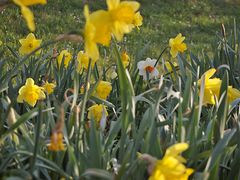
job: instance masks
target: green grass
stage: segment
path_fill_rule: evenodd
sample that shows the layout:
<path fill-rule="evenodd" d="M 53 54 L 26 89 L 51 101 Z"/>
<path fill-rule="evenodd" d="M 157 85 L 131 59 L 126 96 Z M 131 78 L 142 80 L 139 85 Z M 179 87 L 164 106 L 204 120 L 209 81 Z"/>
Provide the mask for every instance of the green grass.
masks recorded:
<path fill-rule="evenodd" d="M 153 56 L 157 56 L 168 43 L 169 38 L 174 37 L 180 32 L 185 35 L 190 51 L 199 52 L 203 49 L 210 52 L 211 46 L 216 39 L 216 32 L 220 31 L 221 23 L 224 23 L 227 29 L 231 29 L 232 28 L 234 17 L 238 22 L 238 18 L 240 15 L 240 4 L 232 1 L 228 2 L 204 0 L 199 1 L 175 0 L 141 0 L 141 12 L 144 18 L 144 23 L 140 30 L 127 36 L 125 43 L 131 53 L 135 52 L 138 49 L 142 49 L 145 45 L 149 43 L 149 48 L 146 55 Z M 49 0 L 47 6 L 38 6 L 32 7 L 37 24 L 37 37 L 47 40 L 54 37 L 59 34 L 71 32 L 76 32 L 80 33 L 84 25 L 83 10 L 83 3 L 79 0 L 72 0 L 68 2 L 61 0 Z M 0 31 L 0 39 L 9 45 L 17 49 L 18 47 L 16 43 L 19 39 L 25 37 L 29 32 L 26 27 L 25 23 L 19 14 L 19 8 L 12 6 L 10 6 L 2 12 L 0 22 L 1 26 Z M 106 8 L 105 1 L 90 0 L 90 8 L 94 10 L 102 8 Z M 78 47 L 74 46 L 70 45 L 70 47 Z M 65 45 L 68 46 L 69 42 Z"/>

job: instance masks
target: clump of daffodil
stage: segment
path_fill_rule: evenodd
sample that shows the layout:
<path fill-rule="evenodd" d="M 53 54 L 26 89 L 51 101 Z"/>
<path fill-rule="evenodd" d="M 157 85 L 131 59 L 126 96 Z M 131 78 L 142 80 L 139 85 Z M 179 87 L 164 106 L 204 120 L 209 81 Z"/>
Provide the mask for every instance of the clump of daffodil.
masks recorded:
<path fill-rule="evenodd" d="M 105 106 L 101 104 L 96 104 L 88 108 L 88 118 L 89 120 L 93 119 L 99 123 L 97 124 L 99 124 L 103 116 L 104 118 L 104 116 L 107 117 L 108 113 Z"/>
<path fill-rule="evenodd" d="M 89 11 L 88 6 L 84 6 L 84 14 L 86 21 L 84 29 L 85 51 L 88 56 L 94 61 L 98 60 L 99 58 L 99 52 L 97 44 L 101 44 L 107 46 L 109 45 L 111 39 L 110 22 L 110 17 L 107 11 L 101 10 L 96 11 L 90 14 Z"/>
<path fill-rule="evenodd" d="M 199 81 L 198 79 L 198 85 L 201 86 L 201 83 L 202 79 L 205 75 L 205 82 L 204 91 L 203 104 L 205 105 L 209 104 L 211 105 L 215 105 L 216 103 L 215 99 L 219 99 L 220 94 L 220 90 L 222 82 L 222 80 L 218 78 L 210 78 L 216 73 L 216 69 L 213 68 L 204 73 L 204 76 L 203 75 Z M 228 91 L 227 97 L 229 104 L 238 98 L 240 98 L 240 91 L 236 89 L 231 86 L 228 86 L 227 92 Z"/>
<path fill-rule="evenodd" d="M 63 60 L 64 60 L 64 67 L 67 68 L 71 59 L 72 59 L 72 56 L 70 52 L 67 51 L 69 50 L 62 50 L 58 56 L 57 58 L 58 64 L 59 68 L 60 67 Z"/>
<path fill-rule="evenodd" d="M 56 86 L 56 84 L 54 83 L 49 83 L 48 81 L 46 82 L 45 82 L 43 86 L 41 87 L 43 87 L 45 92 L 50 95 L 51 94 L 53 93 L 54 89 Z"/>
<path fill-rule="evenodd" d="M 28 78 L 26 81 L 25 85 L 20 88 L 18 97 L 17 98 L 17 102 L 22 103 L 24 101 L 33 107 L 34 107 L 37 101 L 40 100 L 45 99 L 46 97 L 43 90 L 44 90 L 43 88 L 38 86 L 34 84 L 34 80 L 32 78 Z"/>
<path fill-rule="evenodd" d="M 19 52 L 21 55 L 25 55 L 30 53 L 36 49 L 40 47 L 42 40 L 40 39 L 36 39 L 35 35 L 32 33 L 30 33 L 30 35 L 29 33 L 25 39 L 20 39 L 19 41 L 21 45 L 20 49 L 19 47 Z M 38 54 L 41 52 L 41 51 L 40 50 L 35 53 Z"/>
<path fill-rule="evenodd" d="M 147 154 L 140 155 L 139 158 L 148 161 L 149 165 L 148 167 L 148 171 L 150 175 L 149 180 L 157 180 L 161 179 L 170 180 L 187 180 L 189 177 L 194 171 L 194 170 L 185 166 L 184 163 L 186 163 L 186 159 L 181 156 L 180 154 L 184 151 L 188 149 L 189 145 L 186 143 L 179 143 L 174 145 L 173 145 L 167 149 L 165 154 L 163 158 L 160 160 L 156 160 L 158 159 L 154 158 Z"/>
<path fill-rule="evenodd" d="M 170 51 L 170 55 L 171 54 L 174 59 L 180 51 L 182 54 L 186 49 L 187 51 L 187 45 L 184 43 L 183 42 L 185 39 L 184 35 L 183 37 L 181 33 L 179 33 L 175 38 L 171 38 L 169 41 L 169 45 L 171 49 Z"/>
<path fill-rule="evenodd" d="M 63 137 L 63 133 L 61 132 L 53 132 L 51 136 L 50 142 L 50 146 L 49 144 L 48 149 L 51 151 L 62 151 L 64 150 Z"/>
<path fill-rule="evenodd" d="M 104 81 L 100 81 L 97 86 L 96 88 L 95 95 L 100 98 L 103 99 L 105 99 L 106 100 L 112 90 L 112 86 L 110 82 Z"/>
<path fill-rule="evenodd" d="M 123 63 L 124 68 L 126 68 L 129 64 L 130 58 L 127 53 L 126 51 L 123 51 L 121 55 L 121 59 Z"/>
<path fill-rule="evenodd" d="M 111 30 L 114 35 L 118 41 L 121 41 L 123 37 L 124 34 L 129 33 L 130 33 L 135 26 L 140 26 L 142 23 L 142 18 L 140 14 L 141 13 L 136 12 L 139 10 L 140 6 L 140 4 L 136 1 L 122 1 L 122 2 L 119 0 L 107 0 L 108 11 L 110 15 L 111 19 Z"/>
<path fill-rule="evenodd" d="M 27 23 L 28 27 L 31 31 L 35 31 L 35 29 L 34 16 L 32 12 L 28 7 L 29 6 L 39 4 L 43 4 L 43 5 L 47 3 L 47 1 L 45 0 L 13 0 L 14 3 L 18 5 L 21 9 L 21 12 L 23 16 Z"/>
<path fill-rule="evenodd" d="M 85 53 L 83 52 L 85 51 L 79 51 L 78 55 L 77 56 L 77 65 L 78 63 L 77 67 L 77 71 L 79 72 L 83 71 L 81 70 L 83 69 L 87 70 L 88 68 L 89 60 L 89 56 Z M 92 69 L 94 66 L 96 61 L 92 60 L 91 63 Z"/>

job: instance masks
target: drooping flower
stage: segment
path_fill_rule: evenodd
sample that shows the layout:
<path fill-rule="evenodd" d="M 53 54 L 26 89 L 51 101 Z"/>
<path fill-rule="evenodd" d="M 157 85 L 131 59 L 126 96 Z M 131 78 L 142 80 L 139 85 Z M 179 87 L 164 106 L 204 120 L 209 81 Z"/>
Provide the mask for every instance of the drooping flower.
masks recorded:
<path fill-rule="evenodd" d="M 124 68 L 126 68 L 129 64 L 130 58 L 126 52 L 127 51 L 123 51 L 121 55 L 121 59 L 123 63 Z"/>
<path fill-rule="evenodd" d="M 86 54 L 94 61 L 98 60 L 99 58 L 99 51 L 97 45 L 98 43 L 107 46 L 109 45 L 111 38 L 111 27 L 110 23 L 111 23 L 109 14 L 107 11 L 101 10 L 96 11 L 90 14 L 89 11 L 88 6 L 84 6 L 84 14 L 86 21 L 84 30 L 85 50 Z"/>
<path fill-rule="evenodd" d="M 78 65 L 77 67 L 77 71 L 80 72 L 83 70 L 81 69 L 86 69 L 86 70 L 88 69 L 89 59 L 88 55 L 82 51 L 80 51 L 77 56 Z M 95 62 L 92 58 L 91 64 L 92 68 L 93 68 L 96 62 L 96 60 Z"/>
<path fill-rule="evenodd" d="M 49 150 L 52 151 L 63 151 L 64 149 L 63 139 L 63 135 L 62 132 L 53 132 L 51 136 L 50 145 L 48 147 Z"/>
<path fill-rule="evenodd" d="M 93 119 L 99 123 L 97 124 L 99 124 L 103 116 L 104 118 L 104 116 L 107 117 L 108 113 L 105 106 L 101 104 L 97 105 L 99 104 L 96 104 L 88 108 L 88 119 L 91 119 L 89 120 Z"/>
<path fill-rule="evenodd" d="M 20 6 L 22 14 L 27 23 L 28 27 L 32 32 L 36 30 L 35 29 L 34 16 L 32 12 L 27 6 L 29 6 L 37 4 L 43 4 L 43 5 L 47 3 L 47 1 L 45 0 L 13 0 L 13 2 L 19 6 Z"/>
<path fill-rule="evenodd" d="M 138 9 L 140 8 L 140 4 L 138 2 L 134 1 L 124 1 L 120 2 L 120 0 L 107 0 L 108 11 L 110 15 L 112 23 L 112 26 L 111 30 L 114 35 L 118 41 L 121 41 L 123 37 L 124 34 L 129 33 L 130 33 L 135 26 L 140 26 L 142 21 L 140 15 L 141 14 L 137 14 Z"/>
<path fill-rule="evenodd" d="M 36 104 L 37 100 L 41 100 L 46 98 L 46 97 L 43 91 L 43 88 L 40 87 L 34 84 L 34 80 L 32 78 L 28 78 L 26 81 L 25 85 L 20 88 L 18 97 L 17 98 L 17 102 L 22 103 L 24 101 L 33 107 Z"/>
<path fill-rule="evenodd" d="M 72 59 L 72 55 L 67 51 L 69 50 L 62 50 L 57 58 L 59 68 L 61 65 L 63 59 L 64 61 L 64 67 L 67 68 L 71 59 Z"/>
<path fill-rule="evenodd" d="M 46 84 L 43 85 L 43 87 L 45 91 L 46 92 L 48 93 L 46 94 L 52 94 L 54 90 L 54 89 L 56 86 L 56 84 L 54 83 L 49 83 L 48 81 L 44 83 Z"/>
<path fill-rule="evenodd" d="M 181 156 L 180 154 L 187 149 L 188 149 L 188 144 L 186 143 L 179 143 L 172 146 L 167 149 L 163 159 L 155 161 L 155 167 L 154 165 L 152 172 L 150 172 L 151 176 L 150 174 L 149 180 L 157 180 L 161 179 L 166 180 L 187 180 L 190 175 L 194 172 L 194 170 L 185 166 L 184 163 L 186 163 L 186 159 Z"/>
<path fill-rule="evenodd" d="M 95 95 L 100 98 L 106 100 L 108 96 L 112 90 L 112 87 L 110 82 L 104 81 L 100 81 L 96 88 L 96 92 Z"/>
<path fill-rule="evenodd" d="M 42 40 L 40 39 L 36 39 L 34 34 L 32 33 L 31 33 L 27 35 L 26 39 L 20 39 L 19 41 L 21 45 L 20 49 L 19 47 L 19 52 L 21 55 L 25 55 L 30 53 L 36 49 L 40 47 Z M 40 50 L 35 53 L 38 54 L 41 52 L 41 51 Z"/>
<path fill-rule="evenodd" d="M 144 77 L 142 78 L 145 80 L 147 80 L 148 75 L 150 80 L 151 79 L 156 77 L 160 74 L 159 73 L 156 67 L 155 66 L 155 65 L 157 61 L 156 59 L 152 59 L 148 58 L 144 61 L 142 61 L 138 62 L 137 66 L 139 70 L 139 75 Z"/>
<path fill-rule="evenodd" d="M 185 39 L 184 35 L 183 37 L 181 33 L 179 33 L 175 38 L 171 38 L 169 41 L 169 45 L 171 49 L 170 51 L 170 55 L 171 54 L 174 59 L 180 51 L 182 54 L 186 49 L 187 51 L 187 45 L 184 43 L 183 42 Z"/>

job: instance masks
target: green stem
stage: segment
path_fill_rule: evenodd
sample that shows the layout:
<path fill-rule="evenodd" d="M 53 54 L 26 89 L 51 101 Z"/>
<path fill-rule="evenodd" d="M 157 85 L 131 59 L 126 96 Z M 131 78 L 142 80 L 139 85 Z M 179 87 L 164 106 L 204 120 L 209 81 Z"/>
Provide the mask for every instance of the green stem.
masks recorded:
<path fill-rule="evenodd" d="M 165 47 L 159 56 L 154 66 L 155 68 L 158 63 L 163 54 L 169 47 Z"/>

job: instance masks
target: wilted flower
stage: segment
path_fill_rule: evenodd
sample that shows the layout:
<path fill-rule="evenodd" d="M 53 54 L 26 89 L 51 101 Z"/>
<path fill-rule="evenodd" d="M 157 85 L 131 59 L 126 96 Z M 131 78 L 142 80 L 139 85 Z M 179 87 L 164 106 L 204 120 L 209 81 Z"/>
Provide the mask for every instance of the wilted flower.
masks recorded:
<path fill-rule="evenodd" d="M 158 70 L 156 69 L 155 65 L 157 61 L 156 59 L 152 59 L 148 58 L 144 61 L 142 61 L 138 62 L 137 66 L 139 70 L 139 75 L 144 77 L 142 78 L 145 80 L 147 80 L 147 76 L 149 76 L 149 80 L 150 79 L 157 77 L 159 74 Z"/>
<path fill-rule="evenodd" d="M 36 39 L 34 34 L 32 33 L 31 33 L 25 38 L 27 39 L 20 39 L 19 41 L 21 45 L 20 49 L 19 47 L 19 52 L 21 55 L 25 55 L 30 53 L 36 49 L 40 47 L 42 40 L 40 39 Z M 35 53 L 38 54 L 41 52 L 41 51 L 40 50 Z"/>
<path fill-rule="evenodd" d="M 53 93 L 54 89 L 56 86 L 56 84 L 54 83 L 49 83 L 48 81 L 44 83 L 46 84 L 43 85 L 43 87 L 45 91 L 45 93 L 46 91 L 48 95 L 49 94 Z"/>
<path fill-rule="evenodd" d="M 125 50 L 123 53 L 122 51 L 121 58 L 121 59 L 123 63 L 124 68 L 126 68 L 129 64 L 130 58 L 126 52 Z"/>
<path fill-rule="evenodd" d="M 71 59 L 72 59 L 72 55 L 66 50 L 62 50 L 57 58 L 59 68 L 61 65 L 63 59 L 64 61 L 64 67 L 67 68 Z"/>
<path fill-rule="evenodd" d="M 64 149 L 63 139 L 63 135 L 62 132 L 56 132 L 54 131 L 51 136 L 50 145 L 48 147 L 49 150 L 54 151 L 63 151 Z"/>
<path fill-rule="evenodd" d="M 100 105 L 96 104 L 88 108 L 88 119 L 93 119 L 97 121 L 99 124 L 101 120 L 102 118 L 104 114 L 106 118 L 108 114 L 108 113 L 105 106 L 101 104 Z"/>
<path fill-rule="evenodd" d="M 108 96 L 112 90 L 112 87 L 110 82 L 104 81 L 100 81 L 96 88 L 96 92 L 95 95 L 100 98 L 103 99 L 107 99 Z"/>
<path fill-rule="evenodd" d="M 180 32 L 175 38 L 171 38 L 169 41 L 169 46 L 171 47 L 170 54 L 171 54 L 174 59 L 180 51 L 182 54 L 186 49 L 187 51 L 187 45 L 184 43 L 183 42 L 185 38 Z"/>
<path fill-rule="evenodd" d="M 149 161 L 149 166 L 153 167 L 149 169 L 150 171 L 150 175 L 149 180 L 157 180 L 161 179 L 172 180 L 187 180 L 190 175 L 194 172 L 194 170 L 185 166 L 184 163 L 186 163 L 186 159 L 181 156 L 180 154 L 187 149 L 188 149 L 188 144 L 186 143 L 179 143 L 172 146 L 167 149 L 163 159 L 159 160 L 155 160 L 152 158 L 154 160 Z M 140 158 L 147 160 L 149 159 L 148 155 L 146 159 L 144 156 L 146 155 L 142 155 L 143 157 L 139 156 L 141 157 Z"/>
<path fill-rule="evenodd" d="M 141 22 L 140 14 L 136 14 L 139 8 L 140 8 L 140 4 L 138 2 L 134 1 L 124 1 L 120 2 L 120 0 L 107 0 L 108 11 L 110 15 L 112 23 L 112 26 L 111 30 L 114 35 L 118 41 L 121 41 L 125 33 L 130 33 L 134 27 L 134 26 L 138 26 L 141 24 L 140 20 Z"/>
<path fill-rule="evenodd" d="M 18 97 L 17 98 L 17 102 L 22 103 L 23 103 L 24 100 L 26 102 L 33 107 L 36 104 L 37 100 L 41 100 L 46 98 L 46 97 L 43 91 L 43 88 L 40 87 L 34 84 L 34 80 L 32 78 L 28 78 L 26 81 L 25 85 L 20 88 Z"/>
<path fill-rule="evenodd" d="M 45 4 L 48 2 L 45 0 L 13 0 L 13 2 L 19 6 L 20 6 L 22 14 L 27 23 L 28 27 L 31 31 L 35 31 L 34 16 L 30 9 L 26 6 L 29 6 L 37 4 Z"/>

